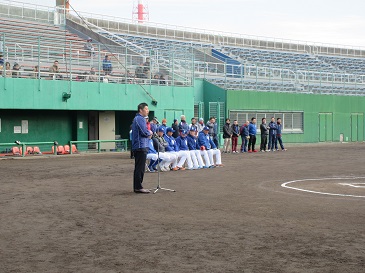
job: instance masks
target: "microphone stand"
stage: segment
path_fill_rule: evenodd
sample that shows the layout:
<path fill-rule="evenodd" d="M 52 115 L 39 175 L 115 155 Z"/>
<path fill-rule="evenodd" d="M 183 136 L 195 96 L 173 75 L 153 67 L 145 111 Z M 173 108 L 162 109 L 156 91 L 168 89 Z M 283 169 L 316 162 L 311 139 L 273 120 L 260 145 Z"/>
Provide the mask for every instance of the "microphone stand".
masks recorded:
<path fill-rule="evenodd" d="M 159 142 L 157 146 L 158 150 L 157 148 L 158 155 L 158 159 L 157 159 L 159 163 L 158 164 L 157 170 L 158 172 L 158 183 L 157 187 L 153 189 L 155 191 L 153 192 L 154 194 L 159 190 L 163 190 L 167 191 L 176 192 L 176 191 L 172 189 L 162 188 L 160 182 L 160 159 L 159 154 L 160 152 L 159 147 L 160 143 Z"/>

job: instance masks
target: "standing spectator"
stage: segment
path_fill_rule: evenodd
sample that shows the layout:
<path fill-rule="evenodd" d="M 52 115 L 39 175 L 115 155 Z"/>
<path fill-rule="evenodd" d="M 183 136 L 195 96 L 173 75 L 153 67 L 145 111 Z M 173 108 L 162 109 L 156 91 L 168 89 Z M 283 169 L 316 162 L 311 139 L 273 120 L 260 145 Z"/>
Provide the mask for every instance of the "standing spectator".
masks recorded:
<path fill-rule="evenodd" d="M 247 120 L 242 126 L 240 130 L 240 133 L 242 142 L 241 147 L 241 151 L 242 153 L 247 152 L 247 149 L 250 136 L 249 135 L 249 131 L 248 127 L 250 122 Z"/>
<path fill-rule="evenodd" d="M 184 130 L 188 131 L 189 129 L 189 125 L 187 124 L 185 115 L 181 115 L 180 120 L 181 118 L 181 122 L 179 124 L 179 131 L 183 131 Z"/>
<path fill-rule="evenodd" d="M 110 75 L 112 72 L 112 64 L 111 59 L 109 55 L 106 55 L 102 65 L 104 73 L 106 74 L 104 75 Z"/>
<path fill-rule="evenodd" d="M 50 75 L 49 73 L 50 78 L 54 80 L 58 79 L 62 79 L 62 75 L 60 75 L 59 64 L 59 63 L 56 59 L 53 64 L 49 69 Z"/>
<path fill-rule="evenodd" d="M 138 112 L 135 117 L 133 121 L 132 128 L 132 148 L 134 155 L 135 159 L 134 180 L 133 186 L 135 193 L 150 193 L 150 191 L 143 188 L 142 184 L 144 176 L 145 171 L 145 167 L 147 155 L 149 144 L 149 140 L 152 136 L 152 132 L 147 129 L 145 117 L 148 117 L 149 111 L 147 103 L 140 103 L 138 106 Z"/>
<path fill-rule="evenodd" d="M 178 121 L 179 120 L 175 119 L 174 120 L 171 127 L 173 130 L 173 135 L 171 135 L 175 138 L 177 138 L 179 135 L 179 126 Z"/>
<path fill-rule="evenodd" d="M 257 129 L 256 126 L 256 118 L 253 117 L 248 127 L 249 131 L 249 137 L 250 137 L 248 145 L 248 151 L 249 153 L 253 152 L 257 152 L 257 150 L 255 150 L 256 138 Z"/>
<path fill-rule="evenodd" d="M 232 128 L 230 123 L 230 119 L 227 118 L 226 121 L 225 125 L 223 127 L 223 137 L 224 141 L 223 152 L 226 153 L 230 153 L 231 145 L 231 139 L 233 135 Z"/>
<path fill-rule="evenodd" d="M 276 150 L 278 150 L 277 142 L 279 142 L 280 146 L 282 151 L 286 151 L 287 149 L 286 150 L 283 144 L 282 137 L 282 129 L 281 118 L 277 118 L 277 127 L 275 145 Z"/>
<path fill-rule="evenodd" d="M 268 147 L 268 151 L 275 151 L 276 134 L 277 132 L 277 124 L 274 117 L 272 117 L 270 122 L 269 125 L 269 138 Z"/>
<path fill-rule="evenodd" d="M 12 77 L 15 78 L 20 78 L 20 71 L 19 73 L 20 68 L 19 64 L 15 62 L 13 66 Z"/>
<path fill-rule="evenodd" d="M 84 45 L 85 52 L 86 50 L 88 54 L 88 56 L 96 55 L 95 54 L 95 49 L 91 42 L 92 42 L 92 39 L 90 38 L 89 37 Z"/>
<path fill-rule="evenodd" d="M 12 76 L 12 72 L 10 62 L 6 62 L 5 65 L 5 77 L 10 77 Z"/>
<path fill-rule="evenodd" d="M 204 121 L 204 119 L 203 118 L 199 118 L 199 121 L 197 125 L 197 133 L 201 132 L 205 126 Z"/>
<path fill-rule="evenodd" d="M 260 125 L 261 139 L 260 148 L 260 152 L 266 152 L 267 138 L 267 137 L 269 133 L 269 128 L 266 123 L 266 118 L 262 118 L 262 123 Z"/>
<path fill-rule="evenodd" d="M 210 118 L 206 125 L 209 129 L 209 135 L 217 148 L 219 147 L 218 140 L 218 135 L 217 137 L 218 130 L 215 117 L 210 117 Z"/>
<path fill-rule="evenodd" d="M 197 133 L 198 130 L 197 121 L 195 117 L 194 116 L 191 120 L 191 124 L 189 126 L 189 130 L 192 128 L 194 128 Z"/>
<path fill-rule="evenodd" d="M 238 137 L 240 136 L 240 130 L 237 119 L 236 121 L 235 119 L 232 126 L 232 153 L 238 153 L 237 150 Z"/>

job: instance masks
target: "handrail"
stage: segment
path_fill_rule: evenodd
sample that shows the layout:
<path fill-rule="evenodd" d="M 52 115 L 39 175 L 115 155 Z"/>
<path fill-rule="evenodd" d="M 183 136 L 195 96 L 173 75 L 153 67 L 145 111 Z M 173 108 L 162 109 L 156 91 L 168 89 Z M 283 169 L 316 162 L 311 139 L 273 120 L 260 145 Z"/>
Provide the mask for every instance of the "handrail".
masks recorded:
<path fill-rule="evenodd" d="M 98 145 L 98 153 L 102 152 L 101 151 L 101 145 L 99 144 L 104 143 L 121 142 L 125 143 L 124 144 L 125 150 L 126 152 L 127 150 L 128 139 L 119 139 L 117 140 L 98 140 L 80 141 L 70 141 L 70 154 L 73 154 L 72 149 L 72 145 L 75 144 L 82 144 L 97 143 Z"/>

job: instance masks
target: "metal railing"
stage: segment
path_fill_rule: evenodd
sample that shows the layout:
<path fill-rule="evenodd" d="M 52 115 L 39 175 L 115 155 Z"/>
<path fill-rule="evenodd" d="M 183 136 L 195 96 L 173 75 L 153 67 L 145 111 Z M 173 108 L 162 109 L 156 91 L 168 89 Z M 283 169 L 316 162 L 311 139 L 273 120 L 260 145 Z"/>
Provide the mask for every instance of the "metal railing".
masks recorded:
<path fill-rule="evenodd" d="M 128 139 L 120 139 L 118 140 L 102 140 L 80 141 L 70 141 L 70 147 L 72 147 L 72 145 L 77 145 L 78 150 L 86 152 L 95 152 L 100 153 L 104 151 L 119 151 L 124 152 L 128 150 Z M 113 146 L 107 144 L 114 143 L 116 144 Z M 73 153 L 71 148 L 71 154 Z"/>

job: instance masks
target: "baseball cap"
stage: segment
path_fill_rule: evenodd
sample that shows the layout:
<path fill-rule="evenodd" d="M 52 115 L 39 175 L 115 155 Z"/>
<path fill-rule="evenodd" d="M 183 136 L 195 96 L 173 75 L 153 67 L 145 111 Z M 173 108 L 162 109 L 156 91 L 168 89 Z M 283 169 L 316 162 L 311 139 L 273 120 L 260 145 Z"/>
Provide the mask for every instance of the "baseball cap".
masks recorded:
<path fill-rule="evenodd" d="M 190 126 L 190 131 L 196 131 L 196 129 L 193 125 L 191 128 Z"/>
<path fill-rule="evenodd" d="M 182 129 L 181 134 L 186 134 L 184 135 L 188 134 L 188 131 L 187 130 L 183 130 Z"/>
<path fill-rule="evenodd" d="M 174 130 L 170 127 L 169 126 L 166 130 L 166 133 L 173 132 L 175 132 L 175 130 Z"/>
<path fill-rule="evenodd" d="M 157 131 L 158 129 L 158 132 L 162 132 L 165 133 L 165 128 L 163 126 L 159 126 L 161 127 L 158 127 Z"/>
<path fill-rule="evenodd" d="M 207 126 L 206 126 L 202 129 L 205 130 L 209 131 L 209 127 Z"/>

